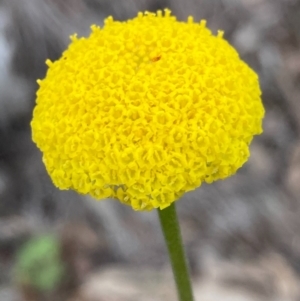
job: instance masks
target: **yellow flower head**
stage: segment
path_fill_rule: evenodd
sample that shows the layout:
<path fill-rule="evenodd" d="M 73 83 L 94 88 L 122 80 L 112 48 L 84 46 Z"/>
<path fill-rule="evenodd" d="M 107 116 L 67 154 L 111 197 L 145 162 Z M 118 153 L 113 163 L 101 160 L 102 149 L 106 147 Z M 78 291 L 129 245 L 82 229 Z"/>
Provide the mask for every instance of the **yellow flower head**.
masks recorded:
<path fill-rule="evenodd" d="M 139 13 L 137 17 L 126 22 L 117 22 L 110 17 L 106 19 L 104 28 L 92 26 L 92 34 L 87 38 L 72 37 L 72 43 L 57 62 L 47 61 L 49 68 L 45 79 L 39 81 L 40 88 L 37 93 L 37 104 L 32 122 L 33 139 L 43 153 L 43 161 L 55 185 L 61 189 L 73 189 L 83 194 L 89 194 L 98 199 L 114 197 L 138 210 L 164 209 L 186 192 L 201 186 L 202 181 L 208 183 L 231 176 L 246 162 L 249 155 L 249 145 L 254 135 L 262 133 L 261 125 L 264 112 L 257 75 L 239 57 L 237 52 L 222 38 L 222 31 L 215 37 L 205 26 L 205 21 L 196 24 L 190 16 L 186 22 L 180 22 L 168 11 L 155 13 Z"/>

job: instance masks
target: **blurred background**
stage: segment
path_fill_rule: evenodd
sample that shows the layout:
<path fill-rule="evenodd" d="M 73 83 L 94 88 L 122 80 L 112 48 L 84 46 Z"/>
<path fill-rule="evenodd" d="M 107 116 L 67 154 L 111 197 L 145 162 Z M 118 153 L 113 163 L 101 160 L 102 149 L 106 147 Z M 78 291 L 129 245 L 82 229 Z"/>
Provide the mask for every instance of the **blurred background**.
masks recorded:
<path fill-rule="evenodd" d="M 251 148 L 251 159 L 233 178 L 208 185 L 188 194 L 177 203 L 184 240 L 192 273 L 196 300 L 209 301 L 229 300 L 234 301 L 300 301 L 300 47 L 300 0 L 0 0 L 0 301 L 145 301 L 176 300 L 175 290 L 166 252 L 156 213 L 139 213 L 112 200 L 97 202 L 70 191 L 58 191 L 52 184 L 43 166 L 40 153 L 31 140 L 30 121 L 35 100 L 36 79 L 45 76 L 45 58 L 57 59 L 69 43 L 69 35 L 76 32 L 81 36 L 88 35 L 91 23 L 102 25 L 105 17 L 111 15 L 120 20 L 127 20 L 141 10 L 153 11 L 167 7 L 182 21 L 190 14 L 197 20 L 206 19 L 213 32 L 224 28 L 226 38 L 237 48 L 241 56 L 259 74 L 266 111 L 263 135 L 255 138 Z"/>

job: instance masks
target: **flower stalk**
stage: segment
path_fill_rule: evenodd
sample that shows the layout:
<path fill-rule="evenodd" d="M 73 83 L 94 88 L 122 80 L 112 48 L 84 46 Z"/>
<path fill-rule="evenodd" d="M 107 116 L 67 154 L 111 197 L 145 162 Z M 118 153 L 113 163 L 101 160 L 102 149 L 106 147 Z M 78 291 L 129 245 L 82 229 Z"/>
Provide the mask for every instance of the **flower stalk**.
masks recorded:
<path fill-rule="evenodd" d="M 176 284 L 177 288 L 178 296 L 180 301 L 194 301 L 193 297 L 191 283 L 186 259 L 183 246 L 179 225 L 176 210 L 175 204 L 173 203 L 168 207 L 162 210 L 158 209 L 158 213 L 161 225 L 168 251 Z"/>

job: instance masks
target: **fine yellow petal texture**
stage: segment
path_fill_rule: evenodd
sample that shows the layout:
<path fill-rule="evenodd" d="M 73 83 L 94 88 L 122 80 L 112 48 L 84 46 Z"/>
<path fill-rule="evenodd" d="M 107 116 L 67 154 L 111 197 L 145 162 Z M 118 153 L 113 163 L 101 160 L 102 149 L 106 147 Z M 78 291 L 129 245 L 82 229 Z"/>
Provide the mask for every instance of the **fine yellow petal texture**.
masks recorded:
<path fill-rule="evenodd" d="M 91 26 L 92 32 L 88 38 L 73 37 L 70 45 L 57 62 L 46 61 L 49 68 L 45 79 L 39 81 L 39 88 L 32 123 L 33 139 L 42 152 L 45 165 L 55 185 L 61 189 L 73 189 L 83 194 L 89 194 L 98 199 L 110 197 L 115 198 L 137 210 L 164 209 L 186 192 L 199 187 L 203 181 L 209 183 L 233 175 L 249 158 L 249 145 L 254 135 L 262 133 L 262 120 L 264 113 L 258 79 L 254 71 L 240 59 L 235 49 L 224 39 L 221 31 L 215 37 L 205 25 L 205 21 L 196 24 L 190 16 L 186 22 L 180 22 L 168 11 L 155 13 L 139 13 L 137 17 L 126 22 L 117 22 L 110 17 L 106 19 L 104 27 Z"/>

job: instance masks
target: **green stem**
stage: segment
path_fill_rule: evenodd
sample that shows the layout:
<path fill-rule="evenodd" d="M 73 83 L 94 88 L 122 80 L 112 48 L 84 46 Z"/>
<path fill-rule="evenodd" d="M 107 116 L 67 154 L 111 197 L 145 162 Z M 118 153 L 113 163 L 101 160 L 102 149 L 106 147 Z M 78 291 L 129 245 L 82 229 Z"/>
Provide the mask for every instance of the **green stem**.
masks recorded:
<path fill-rule="evenodd" d="M 167 246 L 171 263 L 176 284 L 179 298 L 180 301 L 193 301 L 193 297 L 190 278 L 186 261 L 183 247 L 179 225 L 176 212 L 175 204 L 173 203 L 167 208 L 162 210 L 158 209 L 159 218 Z"/>

